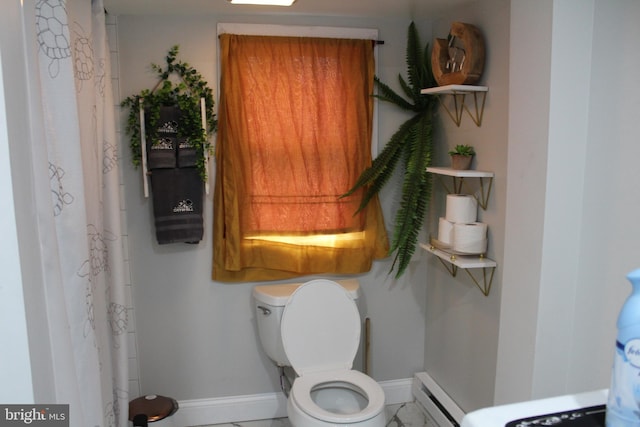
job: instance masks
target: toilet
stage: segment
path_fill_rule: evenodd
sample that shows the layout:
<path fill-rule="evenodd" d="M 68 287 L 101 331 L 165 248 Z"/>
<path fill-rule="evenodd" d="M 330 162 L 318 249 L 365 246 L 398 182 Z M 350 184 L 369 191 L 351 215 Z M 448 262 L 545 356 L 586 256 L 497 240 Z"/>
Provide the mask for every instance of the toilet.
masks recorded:
<path fill-rule="evenodd" d="M 326 279 L 317 279 L 300 285 L 289 284 L 256 286 L 253 290 L 260 341 L 268 356 L 279 366 L 291 366 L 297 374 L 287 400 L 287 411 L 289 420 L 294 427 L 358 426 L 365 427 L 385 427 L 385 395 L 379 384 L 367 375 L 351 368 L 360 344 L 361 321 L 356 303 L 359 293 L 358 281 L 345 281 L 341 284 Z"/>

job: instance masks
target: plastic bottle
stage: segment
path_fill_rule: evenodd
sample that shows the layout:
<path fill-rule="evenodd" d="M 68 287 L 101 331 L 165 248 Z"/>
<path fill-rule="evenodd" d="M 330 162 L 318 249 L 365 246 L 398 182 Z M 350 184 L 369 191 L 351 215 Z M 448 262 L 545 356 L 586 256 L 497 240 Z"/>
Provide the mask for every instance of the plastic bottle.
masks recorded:
<path fill-rule="evenodd" d="M 610 387 L 606 413 L 606 427 L 640 427 L 640 269 L 636 269 L 627 275 L 627 279 L 631 282 L 632 292 L 623 305 L 617 321 L 618 332 Z"/>

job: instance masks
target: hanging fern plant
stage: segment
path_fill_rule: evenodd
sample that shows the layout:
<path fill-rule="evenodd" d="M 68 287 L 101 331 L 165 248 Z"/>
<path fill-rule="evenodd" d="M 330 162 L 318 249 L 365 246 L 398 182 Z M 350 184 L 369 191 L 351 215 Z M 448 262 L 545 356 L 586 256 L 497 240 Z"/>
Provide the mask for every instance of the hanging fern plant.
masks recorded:
<path fill-rule="evenodd" d="M 159 140 L 157 133 L 161 106 L 177 106 L 181 113 L 178 122 L 178 137 L 186 139 L 191 147 L 196 149 L 196 166 L 202 179 L 206 181 L 206 159 L 213 149 L 206 135 L 217 131 L 217 120 L 214 111 L 213 91 L 209 88 L 207 82 L 202 78 L 201 74 L 187 63 L 177 60 L 179 46 L 175 45 L 169 51 L 166 57 L 166 69 L 156 64 L 150 64 L 152 69 L 160 79 L 155 88 L 142 90 L 139 94 L 130 96 L 121 102 L 121 106 L 129 108 L 129 114 L 125 131 L 130 136 L 130 147 L 132 151 L 132 162 L 136 167 L 141 164 L 142 156 L 141 141 L 140 106 L 145 109 L 145 131 L 147 139 L 155 142 Z M 201 98 L 205 99 L 206 123 L 206 129 L 203 128 L 201 113 Z M 179 77 L 179 83 L 174 83 L 169 79 L 173 73 Z"/>
<path fill-rule="evenodd" d="M 411 113 L 412 117 L 402 124 L 389 140 L 380 154 L 373 160 L 372 165 L 362 173 L 354 186 L 345 196 L 351 194 L 358 189 L 364 187 L 365 191 L 359 210 L 363 209 L 375 194 L 379 192 L 389 180 L 401 159 L 404 173 L 401 189 L 400 207 L 397 212 L 389 253 L 394 256 L 391 271 L 397 269 L 396 278 L 400 277 L 406 270 L 417 245 L 418 238 L 430 200 L 432 183 L 431 176 L 425 169 L 431 164 L 433 151 L 432 136 L 433 118 L 437 103 L 437 98 L 420 94 L 421 89 L 432 87 L 437 85 L 432 73 L 428 45 L 423 49 L 414 22 L 408 27 L 406 59 L 408 82 L 399 74 L 399 82 L 405 97 L 397 93 L 376 76 L 375 81 L 378 91 L 374 96 L 382 101 L 391 103 Z"/>

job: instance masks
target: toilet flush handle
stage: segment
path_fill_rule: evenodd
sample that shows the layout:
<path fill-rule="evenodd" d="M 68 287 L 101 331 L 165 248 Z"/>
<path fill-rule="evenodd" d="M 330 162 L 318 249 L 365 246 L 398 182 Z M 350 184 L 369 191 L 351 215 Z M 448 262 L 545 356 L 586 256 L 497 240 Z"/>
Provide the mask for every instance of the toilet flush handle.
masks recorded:
<path fill-rule="evenodd" d="M 263 315 L 267 316 L 271 314 L 271 310 L 269 308 L 259 305 L 256 307 L 261 310 Z"/>

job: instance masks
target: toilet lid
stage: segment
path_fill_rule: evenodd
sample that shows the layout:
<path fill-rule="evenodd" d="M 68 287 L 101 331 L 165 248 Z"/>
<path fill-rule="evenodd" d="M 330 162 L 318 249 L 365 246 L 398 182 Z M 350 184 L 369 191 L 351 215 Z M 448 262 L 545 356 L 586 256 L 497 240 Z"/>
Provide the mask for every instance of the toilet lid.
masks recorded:
<path fill-rule="evenodd" d="M 296 373 L 301 376 L 306 373 L 343 369 L 350 369 L 358 349 L 360 336 L 360 318 L 356 304 L 344 288 L 333 281 L 322 279 L 317 279 L 306 283 L 298 288 L 291 296 L 285 307 L 281 323 L 281 333 L 284 350 Z"/>

